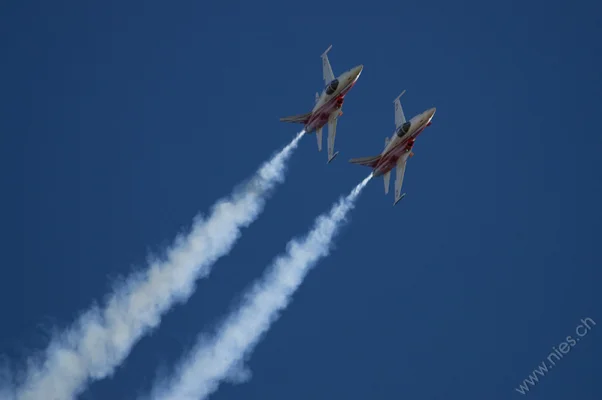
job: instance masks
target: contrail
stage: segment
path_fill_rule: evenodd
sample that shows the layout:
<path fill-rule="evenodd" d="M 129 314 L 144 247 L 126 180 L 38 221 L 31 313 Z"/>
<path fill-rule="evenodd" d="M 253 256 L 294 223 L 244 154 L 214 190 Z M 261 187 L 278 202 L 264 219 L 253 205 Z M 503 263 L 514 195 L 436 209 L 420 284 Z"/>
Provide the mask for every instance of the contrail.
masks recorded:
<path fill-rule="evenodd" d="M 177 238 L 162 260 L 149 260 L 148 269 L 135 273 L 122 283 L 109 295 L 103 308 L 93 307 L 82 315 L 67 331 L 53 337 L 48 347 L 41 356 L 29 361 L 23 378 L 14 392 L 17 400 L 69 400 L 81 393 L 91 381 L 100 380 L 112 374 L 117 366 L 123 362 L 137 341 L 160 323 L 161 316 L 177 303 L 186 301 L 194 292 L 196 279 L 208 276 L 214 262 L 229 252 L 239 237 L 241 229 L 246 227 L 258 217 L 275 185 L 284 180 L 285 164 L 305 132 L 301 131 L 290 143 L 263 165 L 248 182 L 228 197 L 217 202 L 206 219 L 197 216 L 190 232 Z M 0 387 L 0 393 L 9 391 Z"/>
<path fill-rule="evenodd" d="M 337 202 L 328 213 L 318 217 L 312 230 L 301 240 L 294 239 L 288 243 L 286 253 L 278 257 L 268 269 L 262 279 L 256 283 L 246 294 L 242 303 L 219 327 L 216 334 L 209 338 L 201 336 L 194 349 L 177 368 L 172 378 L 167 381 L 159 381 L 151 392 L 151 399 L 156 400 L 203 400 L 217 389 L 222 380 L 244 373 L 243 364 L 245 360 L 291 300 L 292 295 L 301 284 L 309 269 L 315 265 L 318 260 L 328 255 L 333 240 L 360 193 L 371 178 L 372 173 L 353 189 L 351 193 Z"/>

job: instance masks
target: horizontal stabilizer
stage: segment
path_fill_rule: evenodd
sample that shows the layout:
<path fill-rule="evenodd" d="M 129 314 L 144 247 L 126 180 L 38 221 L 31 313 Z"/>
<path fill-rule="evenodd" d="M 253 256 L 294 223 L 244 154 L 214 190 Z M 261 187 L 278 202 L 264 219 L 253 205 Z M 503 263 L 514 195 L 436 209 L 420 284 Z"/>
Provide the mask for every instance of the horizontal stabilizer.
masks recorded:
<path fill-rule="evenodd" d="M 297 115 L 280 118 L 281 123 L 282 122 L 295 123 L 300 123 L 304 124 L 308 121 L 311 116 L 311 112 L 308 113 L 299 115 Z"/>
<path fill-rule="evenodd" d="M 355 158 L 348 161 L 351 163 L 370 167 L 374 167 L 378 162 L 381 158 L 381 155 L 376 156 L 359 158 Z"/>

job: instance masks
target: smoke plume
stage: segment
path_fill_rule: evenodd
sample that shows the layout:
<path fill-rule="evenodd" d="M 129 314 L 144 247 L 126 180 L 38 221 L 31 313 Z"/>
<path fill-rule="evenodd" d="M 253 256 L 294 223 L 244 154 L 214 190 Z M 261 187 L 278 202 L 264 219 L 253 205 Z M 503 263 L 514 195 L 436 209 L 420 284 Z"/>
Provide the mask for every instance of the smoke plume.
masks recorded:
<path fill-rule="evenodd" d="M 197 400 L 204 399 L 216 390 L 221 382 L 245 370 L 244 363 L 264 335 L 286 307 L 308 272 L 320 259 L 328 255 L 335 237 L 361 191 L 372 177 L 371 174 L 354 188 L 351 193 L 337 202 L 328 213 L 319 216 L 310 232 L 302 240 L 294 239 L 288 243 L 286 252 L 277 258 L 264 275 L 245 295 L 241 305 L 219 326 L 215 335 L 209 338 L 201 336 L 192 352 L 185 357 L 170 380 L 157 383 L 151 393 L 152 400 Z"/>
<path fill-rule="evenodd" d="M 14 397 L 19 400 L 69 400 L 81 393 L 91 381 L 100 380 L 110 375 L 126 358 L 137 341 L 160 324 L 161 317 L 177 303 L 186 301 L 195 290 L 195 281 L 208 275 L 217 259 L 227 254 L 240 236 L 241 230 L 257 219 L 275 185 L 284 179 L 285 165 L 303 135 L 303 130 L 285 147 L 260 167 L 250 181 L 235 190 L 231 196 L 216 202 L 207 218 L 197 217 L 189 233 L 178 237 L 163 259 L 150 260 L 147 269 L 137 272 L 119 284 L 108 296 L 103 307 L 95 306 L 88 310 L 67 330 L 54 336 L 44 353 L 29 360 L 24 376 L 14 390 Z M 0 394 L 8 389 L 0 389 Z"/>

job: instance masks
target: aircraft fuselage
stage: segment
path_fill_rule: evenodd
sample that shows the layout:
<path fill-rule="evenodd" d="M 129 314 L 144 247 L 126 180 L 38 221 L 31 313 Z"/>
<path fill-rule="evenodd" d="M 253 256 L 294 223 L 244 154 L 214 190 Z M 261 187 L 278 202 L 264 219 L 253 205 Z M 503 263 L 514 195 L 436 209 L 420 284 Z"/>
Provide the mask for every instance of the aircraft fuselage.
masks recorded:
<path fill-rule="evenodd" d="M 342 74 L 338 77 L 325 88 L 315 105 L 310 117 L 305 126 L 306 133 L 312 133 L 326 125 L 335 112 L 339 112 L 338 116 L 343 113 L 340 110 L 344 102 L 344 97 L 351 89 L 355 84 L 361 73 L 364 66 L 360 65 Z M 333 85 L 336 80 L 336 87 L 332 90 Z"/>
<path fill-rule="evenodd" d="M 377 164 L 373 167 L 373 176 L 376 177 L 383 175 L 395 168 L 398 160 L 403 154 L 409 152 L 412 148 L 416 139 L 424 130 L 430 124 L 436 110 L 435 108 L 432 108 L 414 117 L 410 121 L 410 126 L 407 132 L 403 132 L 403 126 L 398 129 L 393 135 Z"/>

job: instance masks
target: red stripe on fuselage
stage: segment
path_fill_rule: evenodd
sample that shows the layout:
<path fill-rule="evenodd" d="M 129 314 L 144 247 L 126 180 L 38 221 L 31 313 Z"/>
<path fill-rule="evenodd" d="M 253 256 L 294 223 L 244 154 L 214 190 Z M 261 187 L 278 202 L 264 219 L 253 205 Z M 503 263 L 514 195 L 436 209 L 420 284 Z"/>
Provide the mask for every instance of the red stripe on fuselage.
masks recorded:
<path fill-rule="evenodd" d="M 313 112 L 305 126 L 306 132 L 311 132 L 322 127 L 327 123 L 328 119 L 332 113 L 336 108 L 336 101 L 339 99 L 343 99 L 349 91 L 355 84 L 356 81 L 354 81 L 344 89 L 336 96 L 334 96 L 330 99 L 324 104 L 315 111 Z"/>
<path fill-rule="evenodd" d="M 408 142 L 413 138 L 415 139 L 426 127 L 426 123 L 413 133 L 407 137 L 401 142 L 391 149 L 384 153 L 379 161 L 375 167 L 374 166 L 375 175 L 379 176 L 386 173 L 391 170 L 395 167 L 398 160 L 401 156 L 408 148 Z"/>

